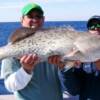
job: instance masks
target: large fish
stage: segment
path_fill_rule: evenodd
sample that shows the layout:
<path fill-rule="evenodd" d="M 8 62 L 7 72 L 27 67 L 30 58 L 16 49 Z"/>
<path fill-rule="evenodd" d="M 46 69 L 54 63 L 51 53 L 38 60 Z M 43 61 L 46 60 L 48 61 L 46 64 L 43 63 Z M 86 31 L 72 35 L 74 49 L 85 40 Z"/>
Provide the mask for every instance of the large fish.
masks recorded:
<path fill-rule="evenodd" d="M 92 35 L 91 35 L 87 32 L 79 32 L 72 30 L 69 29 L 65 27 L 60 27 L 58 28 L 54 28 L 42 29 L 38 31 L 34 30 L 35 29 L 25 28 L 20 28 L 16 30 L 10 38 L 10 42 L 6 45 L 0 48 L 0 59 L 3 59 L 9 57 L 16 57 L 31 53 L 36 53 L 42 60 L 42 61 L 46 60 L 49 56 L 56 55 L 60 55 L 62 56 L 62 60 L 79 60 L 82 62 L 86 62 L 95 61 L 99 59 L 100 59 L 100 36 Z"/>

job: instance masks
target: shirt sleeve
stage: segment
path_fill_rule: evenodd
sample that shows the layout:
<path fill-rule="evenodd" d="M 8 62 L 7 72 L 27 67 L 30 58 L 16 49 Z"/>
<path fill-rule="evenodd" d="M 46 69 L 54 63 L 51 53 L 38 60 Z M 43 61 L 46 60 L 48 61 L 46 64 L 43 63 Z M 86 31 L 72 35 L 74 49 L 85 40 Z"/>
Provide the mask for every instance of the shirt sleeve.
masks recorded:
<path fill-rule="evenodd" d="M 25 71 L 21 65 L 18 59 L 14 58 L 8 58 L 3 60 L 2 59 L 1 68 L 1 72 L 2 76 L 4 79 L 5 86 L 8 90 L 9 91 L 11 92 L 16 91 L 22 89 L 26 86 L 27 86 L 27 85 L 30 81 L 33 75 L 33 73 L 31 74 L 29 74 L 26 72 Z"/>
<path fill-rule="evenodd" d="M 11 92 L 12 92 L 23 89 L 26 85 L 27 87 L 27 85 L 31 79 L 32 78 L 32 74 L 30 74 L 26 73 L 22 67 L 16 72 L 15 72 L 12 74 L 4 81 L 5 83 L 6 88 Z"/>

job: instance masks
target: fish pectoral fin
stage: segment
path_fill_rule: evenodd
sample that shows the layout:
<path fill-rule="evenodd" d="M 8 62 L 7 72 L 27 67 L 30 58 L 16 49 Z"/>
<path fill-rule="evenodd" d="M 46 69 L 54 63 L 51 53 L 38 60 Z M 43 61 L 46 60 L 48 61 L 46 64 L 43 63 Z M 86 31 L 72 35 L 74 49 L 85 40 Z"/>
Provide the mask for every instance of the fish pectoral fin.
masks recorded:
<path fill-rule="evenodd" d="M 65 62 L 65 65 L 66 71 L 72 68 L 73 66 L 74 68 L 75 62 L 76 61 L 69 61 L 69 60 Z"/>
<path fill-rule="evenodd" d="M 81 52 L 76 48 L 73 48 L 70 52 L 62 57 L 62 61 L 66 62 L 66 61 L 70 60 L 73 61 L 73 57 L 74 57 L 79 53 Z"/>
<path fill-rule="evenodd" d="M 74 56 L 76 53 L 80 52 L 77 48 L 73 48 L 67 55 L 64 56 L 70 57 Z"/>

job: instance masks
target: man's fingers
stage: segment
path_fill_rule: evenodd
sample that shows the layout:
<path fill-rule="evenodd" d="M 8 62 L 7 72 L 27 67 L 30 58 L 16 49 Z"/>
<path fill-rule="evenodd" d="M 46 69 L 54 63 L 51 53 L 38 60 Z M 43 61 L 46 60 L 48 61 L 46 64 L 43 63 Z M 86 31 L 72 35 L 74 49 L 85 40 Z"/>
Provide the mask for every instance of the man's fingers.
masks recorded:
<path fill-rule="evenodd" d="M 24 55 L 20 60 L 21 63 L 24 63 L 31 64 L 38 60 L 38 56 L 37 58 L 36 54 L 31 54 L 27 55 Z"/>
<path fill-rule="evenodd" d="M 27 57 L 27 55 L 22 56 L 20 59 L 20 61 L 22 64 Z"/>
<path fill-rule="evenodd" d="M 61 58 L 61 57 L 57 55 L 53 55 L 55 56 L 52 56 L 48 58 L 48 62 L 54 64 L 58 64 L 60 62 Z"/>

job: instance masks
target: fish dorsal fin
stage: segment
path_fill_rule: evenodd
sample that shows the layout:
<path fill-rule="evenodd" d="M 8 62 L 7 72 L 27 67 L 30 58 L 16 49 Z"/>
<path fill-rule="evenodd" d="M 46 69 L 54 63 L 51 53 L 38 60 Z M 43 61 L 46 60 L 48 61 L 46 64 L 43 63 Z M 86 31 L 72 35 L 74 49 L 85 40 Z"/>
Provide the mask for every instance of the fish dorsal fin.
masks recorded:
<path fill-rule="evenodd" d="M 65 26 L 67 25 L 62 25 L 64 26 L 60 26 L 59 25 L 59 30 L 63 31 L 62 30 L 67 31 L 71 32 L 69 31 L 73 32 L 77 32 L 77 31 L 73 26 L 69 25 Z M 55 27 L 55 29 L 58 28 L 58 27 Z"/>
<path fill-rule="evenodd" d="M 70 25 L 68 25 L 67 28 L 69 31 L 76 31 L 76 29 Z"/>
<path fill-rule="evenodd" d="M 13 44 L 16 42 L 21 40 L 35 33 L 37 31 L 35 29 L 31 28 L 30 28 L 23 27 L 19 28 L 12 33 L 9 39 L 9 41 Z"/>

